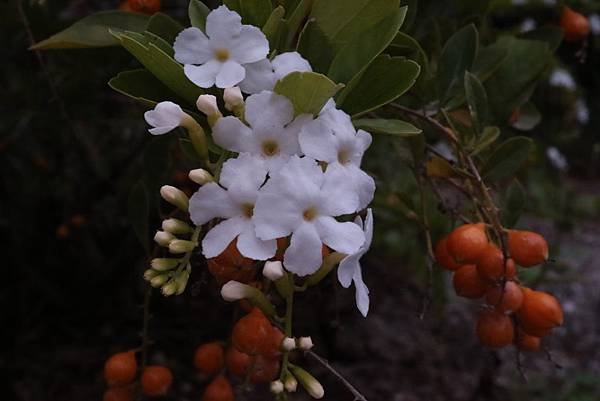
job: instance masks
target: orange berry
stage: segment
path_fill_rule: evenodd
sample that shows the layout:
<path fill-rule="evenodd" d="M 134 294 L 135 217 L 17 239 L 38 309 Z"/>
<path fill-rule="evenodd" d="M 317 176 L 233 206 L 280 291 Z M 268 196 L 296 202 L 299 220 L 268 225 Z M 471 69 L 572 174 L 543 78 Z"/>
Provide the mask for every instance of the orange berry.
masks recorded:
<path fill-rule="evenodd" d="M 254 308 L 249 314 L 243 317 L 235 324 L 232 334 L 232 344 L 240 351 L 250 355 L 255 355 L 259 353 L 265 348 L 270 336 L 272 332 L 272 327 L 269 321 L 258 308 Z"/>
<path fill-rule="evenodd" d="M 445 236 L 436 243 L 434 252 L 437 263 L 443 268 L 454 271 L 460 268 L 461 266 L 460 264 L 456 263 L 449 253 L 447 247 L 447 240 L 448 236 Z"/>
<path fill-rule="evenodd" d="M 142 393 L 151 397 L 161 396 L 167 393 L 173 381 L 173 376 L 170 370 L 163 366 L 155 365 L 153 366 L 149 366 L 144 369 L 141 379 Z"/>
<path fill-rule="evenodd" d="M 103 397 L 103 401 L 133 401 L 135 393 L 134 388 L 132 385 L 124 387 L 115 387 L 107 389 L 104 393 Z"/>
<path fill-rule="evenodd" d="M 558 301 L 555 297 L 547 293 L 524 288 L 523 291 L 523 301 L 521 307 L 518 312 L 519 319 L 524 331 L 529 334 L 534 336 L 541 337 L 549 333 L 551 329 L 563 323 L 563 315 L 562 310 Z"/>
<path fill-rule="evenodd" d="M 520 350 L 525 351 L 539 351 L 541 344 L 541 338 L 534 336 L 528 334 L 519 329 L 517 335 L 516 342 L 515 340 L 516 345 Z"/>
<path fill-rule="evenodd" d="M 500 285 L 489 289 L 486 294 L 486 303 L 495 307 L 499 312 L 516 311 L 521 307 L 523 299 L 523 293 L 519 285 L 512 281 L 507 281 L 504 286 Z"/>
<path fill-rule="evenodd" d="M 247 373 L 252 361 L 252 357 L 247 354 L 243 353 L 239 351 L 234 347 L 228 347 L 225 357 L 225 361 L 227 369 L 231 374 L 241 377 L 244 377 Z"/>
<path fill-rule="evenodd" d="M 123 0 L 119 5 L 118 9 L 122 11 L 130 12 L 134 11 L 131 8 L 131 7 L 128 0 Z"/>
<path fill-rule="evenodd" d="M 75 214 L 70 218 L 69 223 L 72 227 L 76 228 L 80 228 L 86 225 L 87 223 L 87 219 L 81 214 Z"/>
<path fill-rule="evenodd" d="M 475 263 L 487 245 L 488 241 L 485 230 L 485 225 L 482 223 L 478 223 L 474 224 L 466 224 L 457 228 L 449 234 L 447 241 L 447 250 L 454 260 L 460 263 Z"/>
<path fill-rule="evenodd" d="M 161 3 L 160 0 L 128 0 L 129 5 L 132 11 L 146 14 L 150 15 L 160 11 L 161 7 Z"/>
<path fill-rule="evenodd" d="M 70 229 L 69 228 L 66 224 L 63 224 L 56 228 L 56 237 L 59 239 L 63 240 L 69 237 L 70 233 Z"/>
<path fill-rule="evenodd" d="M 278 358 L 281 354 L 280 348 L 283 341 L 285 337 L 284 333 L 277 327 L 272 327 L 271 333 L 268 340 L 265 344 L 264 348 L 261 352 L 262 355 L 268 358 Z"/>
<path fill-rule="evenodd" d="M 137 370 L 137 362 L 133 351 L 123 352 L 114 354 L 105 362 L 104 369 L 104 376 L 107 382 L 108 386 L 112 387 L 115 386 L 122 386 L 131 383 L 135 379 Z"/>
<path fill-rule="evenodd" d="M 222 345 L 217 342 L 211 342 L 199 346 L 196 350 L 194 357 L 194 366 L 203 373 L 207 375 L 215 375 L 224 367 L 224 350 Z"/>
<path fill-rule="evenodd" d="M 510 230 L 508 233 L 508 246 L 510 255 L 518 265 L 525 267 L 535 266 L 544 262 L 548 259 L 548 245 L 544 237 L 536 233 L 528 231 Z"/>
<path fill-rule="evenodd" d="M 486 292 L 488 288 L 488 284 L 486 282 L 479 274 L 475 265 L 463 265 L 453 274 L 453 284 L 456 294 L 462 297 L 473 299 L 481 298 Z"/>
<path fill-rule="evenodd" d="M 233 240 L 228 246 L 219 256 L 208 260 L 208 270 L 215 278 L 219 284 L 223 284 L 231 280 L 247 283 L 253 280 L 256 274 L 256 269 L 253 260 L 244 257 L 237 248 L 237 240 Z"/>
<path fill-rule="evenodd" d="M 482 277 L 492 280 L 498 280 L 504 277 L 511 279 L 516 276 L 516 270 L 514 262 L 510 257 L 504 264 L 504 256 L 501 249 L 492 243 L 489 243 L 480 256 L 477 262 L 477 268 Z"/>
<path fill-rule="evenodd" d="M 202 401 L 234 401 L 234 394 L 233 389 L 228 380 L 222 376 L 218 376 L 206 387 L 202 396 Z"/>
<path fill-rule="evenodd" d="M 256 355 L 254 359 L 250 376 L 251 381 L 254 383 L 265 383 L 273 381 L 277 376 L 279 372 L 280 364 L 279 359 L 273 359 L 267 358 L 262 355 Z"/>
<path fill-rule="evenodd" d="M 500 312 L 492 311 L 484 311 L 479 316 L 476 327 L 476 333 L 481 343 L 486 346 L 492 348 L 500 348 L 512 344 L 514 337 L 514 325 L 512 319 L 508 316 Z"/>
<path fill-rule="evenodd" d="M 560 21 L 560 25 L 564 32 L 565 40 L 569 42 L 576 42 L 584 39 L 590 34 L 590 24 L 588 18 L 566 6 L 563 9 Z"/>

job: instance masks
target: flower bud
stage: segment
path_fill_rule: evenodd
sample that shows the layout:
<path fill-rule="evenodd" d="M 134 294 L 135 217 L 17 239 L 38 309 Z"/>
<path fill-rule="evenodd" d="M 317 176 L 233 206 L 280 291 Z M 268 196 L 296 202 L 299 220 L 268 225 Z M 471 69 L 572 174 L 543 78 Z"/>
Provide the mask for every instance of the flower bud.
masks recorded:
<path fill-rule="evenodd" d="M 169 218 L 162 222 L 162 229 L 167 232 L 174 234 L 185 234 L 189 233 L 193 231 L 191 227 L 186 223 L 178 219 L 173 218 Z"/>
<path fill-rule="evenodd" d="M 283 383 L 279 380 L 277 380 L 270 383 L 270 391 L 274 394 L 279 394 L 283 392 L 284 391 L 284 387 Z"/>
<path fill-rule="evenodd" d="M 256 290 L 252 287 L 248 285 L 233 280 L 226 283 L 221 289 L 221 295 L 225 301 L 232 302 L 248 298 L 250 298 Z"/>
<path fill-rule="evenodd" d="M 210 126 L 214 125 L 218 119 L 222 117 L 222 115 L 217 105 L 216 96 L 204 94 L 199 96 L 196 103 L 197 108 L 207 116 L 207 119 Z"/>
<path fill-rule="evenodd" d="M 184 212 L 188 212 L 189 200 L 186 194 L 177 188 L 170 186 L 166 185 L 161 187 L 160 192 L 162 198 L 166 201 L 175 206 Z"/>
<path fill-rule="evenodd" d="M 175 238 L 171 233 L 163 231 L 157 231 L 154 237 L 154 240 L 158 245 L 166 247 L 172 242 Z"/>
<path fill-rule="evenodd" d="M 179 263 L 179 259 L 165 258 L 154 258 L 151 262 L 151 266 L 154 271 L 157 271 L 162 272 L 170 270 L 176 267 Z"/>
<path fill-rule="evenodd" d="M 263 271 L 263 275 L 267 278 L 272 281 L 276 281 L 284 276 L 285 274 L 282 263 L 279 261 L 267 261 L 264 266 Z"/>
<path fill-rule="evenodd" d="M 161 290 L 164 296 L 170 296 L 174 294 L 177 290 L 177 284 L 174 280 L 170 280 L 167 284 L 163 285 Z"/>
<path fill-rule="evenodd" d="M 285 390 L 289 392 L 295 392 L 297 389 L 298 382 L 294 376 L 290 375 L 288 375 L 285 379 L 284 384 Z"/>
<path fill-rule="evenodd" d="M 185 240 L 175 239 L 170 242 L 168 246 L 169 248 L 169 252 L 173 253 L 174 254 L 178 254 L 190 252 L 194 250 L 197 244 L 194 242 Z"/>
<path fill-rule="evenodd" d="M 175 282 L 177 286 L 176 294 L 178 295 L 182 294 L 185 290 L 190 276 L 190 274 L 189 270 L 184 270 L 176 277 Z"/>
<path fill-rule="evenodd" d="M 298 348 L 303 349 L 301 350 L 307 351 L 311 349 L 314 345 L 311 337 L 310 336 L 308 337 L 302 337 L 298 338 Z"/>
<path fill-rule="evenodd" d="M 143 276 L 146 281 L 149 281 L 155 277 L 159 274 L 158 272 L 152 269 L 147 269 L 146 271 L 145 269 Z"/>
<path fill-rule="evenodd" d="M 167 274 L 162 274 L 152 278 L 150 281 L 151 286 L 155 288 L 157 288 L 161 286 L 165 283 L 167 282 L 168 278 L 169 278 Z"/>
<path fill-rule="evenodd" d="M 324 395 L 324 391 L 323 387 L 318 380 L 317 380 L 305 370 L 297 366 L 290 366 L 290 369 L 299 382 L 309 394 L 311 396 L 316 399 L 321 399 Z"/>
<path fill-rule="evenodd" d="M 282 341 L 281 348 L 286 351 L 290 351 L 296 348 L 296 343 L 295 339 L 290 337 L 287 337 Z"/>
<path fill-rule="evenodd" d="M 243 96 L 239 87 L 231 87 L 224 90 L 223 98 L 225 103 L 225 108 L 230 111 L 234 113 L 237 117 L 243 119 L 245 112 L 245 105 Z"/>
<path fill-rule="evenodd" d="M 213 182 L 214 181 L 214 177 L 207 171 L 203 169 L 194 169 L 196 170 L 191 170 L 189 173 L 189 179 L 200 185 L 203 185 L 209 182 Z"/>

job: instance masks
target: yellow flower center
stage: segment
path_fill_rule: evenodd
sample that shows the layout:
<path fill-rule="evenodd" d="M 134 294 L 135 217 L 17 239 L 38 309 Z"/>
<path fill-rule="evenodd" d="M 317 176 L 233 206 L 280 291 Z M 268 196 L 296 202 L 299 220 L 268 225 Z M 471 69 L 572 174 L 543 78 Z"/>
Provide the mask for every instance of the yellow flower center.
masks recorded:
<path fill-rule="evenodd" d="M 317 215 L 317 211 L 315 207 L 311 207 L 303 211 L 303 218 L 307 221 L 312 221 Z"/>
<path fill-rule="evenodd" d="M 249 203 L 246 203 L 242 205 L 243 213 L 247 218 L 252 218 L 253 214 L 254 205 Z"/>
<path fill-rule="evenodd" d="M 272 140 L 267 140 L 262 143 L 262 149 L 263 153 L 267 156 L 273 156 L 279 153 L 279 147 L 277 142 Z"/>
<path fill-rule="evenodd" d="M 214 51 L 214 55 L 217 60 L 221 62 L 224 62 L 228 60 L 230 56 L 229 52 L 227 49 L 219 48 Z"/>
<path fill-rule="evenodd" d="M 350 151 L 346 149 L 340 149 L 338 153 L 338 160 L 340 164 L 344 165 L 350 162 Z"/>

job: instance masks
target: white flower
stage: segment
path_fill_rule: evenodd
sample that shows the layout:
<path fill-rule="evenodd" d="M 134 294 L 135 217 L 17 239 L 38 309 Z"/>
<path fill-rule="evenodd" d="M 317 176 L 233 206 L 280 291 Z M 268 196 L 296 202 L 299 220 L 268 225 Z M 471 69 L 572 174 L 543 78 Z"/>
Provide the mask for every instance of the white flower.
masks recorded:
<path fill-rule="evenodd" d="M 276 251 L 276 240 L 263 241 L 256 236 L 252 219 L 254 206 L 259 189 L 266 179 L 267 172 L 262 162 L 248 154 L 242 154 L 236 159 L 231 159 L 223 164 L 220 179 L 221 186 L 214 182 L 210 182 L 201 187 L 191 198 L 189 207 L 191 220 L 198 226 L 218 217 L 225 219 L 207 233 L 202 242 L 202 250 L 205 257 L 209 258 L 217 256 L 238 236 L 237 247 L 241 254 L 249 258 L 257 260 L 264 260 L 273 256 Z"/>
<path fill-rule="evenodd" d="M 272 61 L 265 59 L 245 66 L 246 70 L 246 77 L 239 85 L 241 90 L 246 93 L 252 94 L 261 92 L 263 90 L 271 90 L 275 87 L 276 82 L 292 72 L 301 71 L 312 71 L 310 63 L 306 60 L 297 52 L 286 52 L 275 57 Z"/>
<path fill-rule="evenodd" d="M 550 78 L 550 83 L 552 86 L 561 87 L 568 89 L 573 90 L 575 89 L 576 85 L 575 81 L 572 75 L 566 70 L 562 68 L 555 68 L 552 72 Z"/>
<path fill-rule="evenodd" d="M 290 337 L 285 337 L 281 344 L 281 348 L 286 351 L 290 351 L 296 348 L 296 341 L 295 339 Z"/>
<path fill-rule="evenodd" d="M 596 35 L 600 33 L 600 16 L 597 14 L 593 14 L 588 17 L 590 25 L 591 30 L 594 35 Z"/>
<path fill-rule="evenodd" d="M 360 199 L 357 209 L 364 209 L 374 197 L 375 185 L 374 179 L 360 169 L 363 155 L 366 149 L 370 146 L 372 139 L 370 134 L 362 130 L 357 131 L 352 124 L 350 116 L 340 110 L 331 107 L 321 112 L 316 120 L 310 122 L 303 127 L 299 136 L 300 147 L 303 153 L 317 160 L 328 163 L 328 170 L 335 169 L 343 172 L 346 180 L 351 182 Z"/>
<path fill-rule="evenodd" d="M 309 336 L 307 337 L 300 337 L 298 340 L 298 348 L 307 351 L 313 348 L 314 345 L 311 337 Z"/>
<path fill-rule="evenodd" d="M 259 28 L 249 25 L 242 25 L 240 16 L 235 12 L 231 11 L 225 6 L 221 6 L 208 14 L 206 21 L 206 36 L 200 29 L 193 27 L 183 30 L 177 37 L 174 44 L 175 59 L 184 65 L 184 71 L 186 76 L 197 85 L 203 88 L 208 88 L 215 85 L 220 88 L 225 88 L 233 86 L 244 80 L 246 73 L 244 65 L 265 59 L 269 50 L 269 45 L 265 36 Z"/>
<path fill-rule="evenodd" d="M 276 281 L 284 277 L 285 272 L 284 272 L 282 264 L 280 261 L 269 261 L 265 263 L 263 270 L 263 276 L 272 281 Z"/>
<path fill-rule="evenodd" d="M 165 101 L 157 104 L 154 109 L 144 113 L 144 117 L 147 123 L 153 127 L 148 131 L 153 135 L 160 135 L 165 134 L 182 125 L 184 119 L 189 116 L 183 111 L 179 105 L 169 101 Z"/>
<path fill-rule="evenodd" d="M 216 144 L 228 150 L 241 153 L 246 152 L 260 158 L 265 161 L 266 167 L 269 172 L 279 169 L 291 156 L 299 153 L 300 149 L 298 141 L 298 135 L 302 126 L 313 118 L 309 115 L 303 114 L 294 119 L 294 109 L 292 104 L 286 97 L 267 91 L 247 97 L 245 107 L 245 118 L 250 127 L 246 125 L 236 117 L 230 116 L 220 118 L 213 128 L 213 138 Z"/>
<path fill-rule="evenodd" d="M 372 241 L 373 231 L 373 219 L 372 210 L 368 208 L 366 217 L 363 228 L 363 223 L 360 217 L 355 218 L 355 223 L 359 226 L 364 229 L 365 238 L 365 242 L 357 252 L 349 255 L 340 262 L 338 269 L 338 280 L 344 288 L 348 288 L 353 280 L 356 293 L 356 305 L 363 316 L 367 316 L 369 308 L 369 291 L 363 280 L 361 266 L 359 262 L 361 257 L 368 251 Z"/>
<path fill-rule="evenodd" d="M 351 184 L 338 169 L 324 173 L 319 165 L 312 159 L 293 156 L 277 174 L 273 174 L 271 178 L 261 190 L 254 211 L 254 221 L 258 237 L 264 240 L 269 240 L 292 235 L 290 245 L 285 251 L 283 263 L 287 270 L 302 276 L 314 273 L 322 263 L 322 243 L 341 253 L 351 254 L 357 251 L 364 242 L 364 232 L 353 222 L 338 222 L 333 217 L 351 213 L 357 209 L 358 197 Z"/>
<path fill-rule="evenodd" d="M 279 381 L 281 380 L 275 380 L 277 381 L 272 381 L 270 384 L 270 391 L 274 394 L 279 394 L 283 392 L 284 391 L 284 387 L 283 382 Z"/>
<path fill-rule="evenodd" d="M 560 171 L 564 171 L 568 170 L 568 162 L 563 154 L 555 147 L 549 147 L 546 151 L 546 155 L 553 166 Z"/>

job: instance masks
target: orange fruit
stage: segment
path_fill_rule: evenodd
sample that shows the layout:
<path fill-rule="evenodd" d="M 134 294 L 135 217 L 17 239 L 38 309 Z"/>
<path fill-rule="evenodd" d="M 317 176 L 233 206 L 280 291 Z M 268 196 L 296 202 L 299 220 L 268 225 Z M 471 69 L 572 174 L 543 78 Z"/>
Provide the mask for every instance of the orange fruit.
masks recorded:
<path fill-rule="evenodd" d="M 219 284 L 223 284 L 231 280 L 247 283 L 253 280 L 256 274 L 256 269 L 253 260 L 244 257 L 237 248 L 237 240 L 233 240 L 228 246 L 219 256 L 208 260 L 208 270 L 215 278 Z"/>
<path fill-rule="evenodd" d="M 442 268 L 453 271 L 461 267 L 461 265 L 455 262 L 451 255 L 449 253 L 447 247 L 447 240 L 448 236 L 445 236 L 436 243 L 434 251 L 435 257 L 437 262 Z"/>
<path fill-rule="evenodd" d="M 561 307 L 557 299 L 553 296 L 545 292 L 532 290 L 528 288 L 523 288 L 523 301 L 521 307 L 518 312 L 519 319 L 524 331 L 529 334 L 534 336 L 541 337 L 549 333 L 551 329 L 563 323 L 563 315 Z"/>
<path fill-rule="evenodd" d="M 516 311 L 521 307 L 523 299 L 523 293 L 519 285 L 512 281 L 508 281 L 503 285 L 496 286 L 489 289 L 486 294 L 486 303 L 495 307 L 499 312 Z"/>
<path fill-rule="evenodd" d="M 114 354 L 105 362 L 104 369 L 104 376 L 107 382 L 108 386 L 112 387 L 117 386 L 122 386 L 133 382 L 136 376 L 137 368 L 137 362 L 133 351 L 127 351 Z"/>
<path fill-rule="evenodd" d="M 504 277 L 511 279 L 516 276 L 516 268 L 513 260 L 509 258 L 506 262 L 506 267 L 505 265 L 502 250 L 493 243 L 489 243 L 481 254 L 477 262 L 477 267 L 480 274 L 484 277 L 491 280 L 498 280 Z"/>
<path fill-rule="evenodd" d="M 486 346 L 492 348 L 500 348 L 512 344 L 514 339 L 514 325 L 512 319 L 508 316 L 500 312 L 494 311 L 484 311 L 479 316 L 476 326 L 476 333 L 481 343 Z"/>
<path fill-rule="evenodd" d="M 81 214 L 75 214 L 70 218 L 69 223 L 72 227 L 76 228 L 80 228 L 86 225 L 87 221 L 86 217 Z"/>
<path fill-rule="evenodd" d="M 539 351 L 541 346 L 541 338 L 527 334 L 520 329 L 517 334 L 517 337 L 515 342 L 517 347 L 523 351 Z"/>
<path fill-rule="evenodd" d="M 201 344 L 196 350 L 194 356 L 194 366 L 203 373 L 207 375 L 215 375 L 224 367 L 224 350 L 222 345 L 217 342 L 210 342 L 212 343 Z"/>
<path fill-rule="evenodd" d="M 262 355 L 256 355 L 254 359 L 250 376 L 251 381 L 254 383 L 267 383 L 273 381 L 277 376 L 279 372 L 280 364 L 279 359 L 273 359 L 267 358 Z"/>
<path fill-rule="evenodd" d="M 280 348 L 283 341 L 285 337 L 284 333 L 277 327 L 272 327 L 271 333 L 263 348 L 261 352 L 262 355 L 268 358 L 278 358 L 281 354 Z"/>
<path fill-rule="evenodd" d="M 252 357 L 247 354 L 243 353 L 239 351 L 234 347 L 228 347 L 225 357 L 225 362 L 228 372 L 239 377 L 243 377 L 248 373 L 248 369 L 252 362 Z"/>
<path fill-rule="evenodd" d="M 63 240 L 69 237 L 70 233 L 70 229 L 69 228 L 66 224 L 61 224 L 63 225 L 58 226 L 56 230 L 56 237 L 61 240 Z"/>
<path fill-rule="evenodd" d="M 147 366 L 144 370 L 141 379 L 142 393 L 151 397 L 158 397 L 166 394 L 170 387 L 173 381 L 173 376 L 170 369 L 159 365 L 154 365 L 152 366 Z"/>
<path fill-rule="evenodd" d="M 259 353 L 267 347 L 269 339 L 272 333 L 272 327 L 269 321 L 258 308 L 253 308 L 249 314 L 241 318 L 234 326 L 232 334 L 232 344 L 240 351 L 250 355 L 255 355 Z"/>
<path fill-rule="evenodd" d="M 463 265 L 453 274 L 453 284 L 456 294 L 464 298 L 477 299 L 482 297 L 486 292 L 488 288 L 488 285 L 485 281 L 479 274 L 475 265 Z"/>
<path fill-rule="evenodd" d="M 525 267 L 535 266 L 548 260 L 548 245 L 544 237 L 534 232 L 517 230 L 509 230 L 508 235 L 508 248 L 510 255 L 518 265 Z"/>
<path fill-rule="evenodd" d="M 134 387 L 131 385 L 124 387 L 116 387 L 110 388 L 105 391 L 103 395 L 103 401 L 133 401 L 135 394 Z"/>
<path fill-rule="evenodd" d="M 576 42 L 584 39 L 590 34 L 590 24 L 588 18 L 570 8 L 565 6 L 561 14 L 560 25 L 564 32 L 565 40 L 569 42 Z"/>
<path fill-rule="evenodd" d="M 224 376 L 218 376 L 206 387 L 202 396 L 202 401 L 234 401 L 234 393 L 230 383 Z"/>
<path fill-rule="evenodd" d="M 161 3 L 160 0 L 128 0 L 129 5 L 131 10 L 135 12 L 138 12 L 150 15 L 160 11 L 161 7 Z"/>
<path fill-rule="evenodd" d="M 459 227 L 450 233 L 447 239 L 447 250 L 456 262 L 464 264 L 467 263 L 475 263 L 487 245 L 488 241 L 485 230 L 485 225 L 482 223 L 477 223 L 475 224 L 466 224 Z"/>

